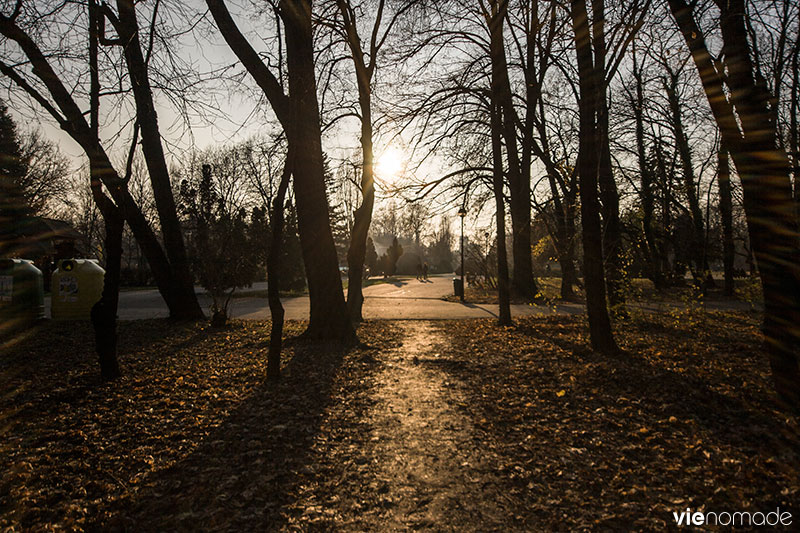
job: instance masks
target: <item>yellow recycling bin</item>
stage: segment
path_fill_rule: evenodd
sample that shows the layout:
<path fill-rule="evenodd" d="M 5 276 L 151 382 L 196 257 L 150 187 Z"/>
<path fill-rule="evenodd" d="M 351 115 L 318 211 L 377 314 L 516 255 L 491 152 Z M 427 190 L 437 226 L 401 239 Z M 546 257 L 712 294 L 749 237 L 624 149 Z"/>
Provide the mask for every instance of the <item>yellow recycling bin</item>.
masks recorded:
<path fill-rule="evenodd" d="M 102 294 L 105 270 L 94 260 L 86 259 L 67 259 L 59 261 L 57 268 L 52 275 L 51 289 L 52 293 L 51 310 L 52 318 L 58 320 L 89 320 L 92 307 L 100 298 Z"/>

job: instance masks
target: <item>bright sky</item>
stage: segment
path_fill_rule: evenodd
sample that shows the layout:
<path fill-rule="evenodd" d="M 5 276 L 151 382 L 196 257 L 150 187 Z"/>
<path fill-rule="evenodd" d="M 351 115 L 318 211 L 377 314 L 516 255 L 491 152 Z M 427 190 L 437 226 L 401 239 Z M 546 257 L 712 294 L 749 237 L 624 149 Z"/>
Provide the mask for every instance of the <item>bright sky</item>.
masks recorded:
<path fill-rule="evenodd" d="M 255 134 L 275 131 L 275 122 L 270 107 L 248 76 L 241 76 L 241 83 L 229 82 L 225 83 L 211 82 L 205 91 L 198 93 L 202 103 L 215 111 L 212 117 L 191 116 L 188 123 L 165 97 L 156 95 L 159 121 L 166 151 L 173 161 L 178 161 L 189 149 L 196 148 L 201 149 L 241 141 Z M 436 177 L 449 170 L 440 168 L 442 162 L 435 159 L 424 164 L 416 172 L 402 138 L 392 140 L 393 132 L 388 132 L 382 137 L 376 135 L 375 142 L 377 198 L 379 209 L 387 190 L 400 186 L 413 170 L 416 178 Z M 215 30 L 211 30 L 211 37 L 188 35 L 180 39 L 180 56 L 200 72 L 211 72 L 238 63 L 237 59 Z M 25 127 L 41 127 L 49 138 L 57 141 L 64 152 L 76 161 L 76 168 L 85 161 L 85 156 L 78 145 L 37 107 L 34 115 L 29 110 L 17 115 L 18 123 Z M 323 137 L 323 148 L 334 160 L 357 152 L 360 134 L 357 120 L 347 119 L 340 123 Z M 104 135 L 108 136 L 117 133 L 128 116 L 129 110 L 112 108 L 110 99 L 103 99 L 100 109 L 105 121 Z M 267 53 L 267 45 L 254 35 L 266 27 L 259 18 L 248 19 L 233 15 L 258 51 Z M 128 149 L 130 127 L 127 135 L 121 135 L 113 145 L 109 142 L 104 143 L 113 160 L 121 166 Z M 437 207 L 434 211 L 457 220 L 457 205 L 448 211 Z M 195 1 L 198 14 L 205 11 L 204 5 Z"/>

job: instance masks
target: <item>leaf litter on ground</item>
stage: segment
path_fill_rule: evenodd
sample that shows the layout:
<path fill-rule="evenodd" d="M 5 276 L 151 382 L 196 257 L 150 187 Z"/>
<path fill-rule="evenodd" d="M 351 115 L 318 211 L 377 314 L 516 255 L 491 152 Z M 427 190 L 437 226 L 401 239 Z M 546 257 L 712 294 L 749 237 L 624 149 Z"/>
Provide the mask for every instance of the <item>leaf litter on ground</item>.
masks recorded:
<path fill-rule="evenodd" d="M 390 528 L 483 530 L 502 526 L 510 530 L 661 529 L 671 524 L 672 512 L 686 509 L 800 512 L 800 451 L 797 422 L 773 407 L 769 373 L 755 314 L 706 313 L 701 320 L 654 314 L 632 319 L 616 329 L 623 353 L 610 359 L 588 350 L 588 329 L 583 317 L 531 317 L 517 320 L 514 328 L 498 328 L 493 320 L 433 321 L 423 327 L 444 339 L 404 359 L 403 323 L 368 321 L 359 328 L 360 346 L 333 346 L 294 339 L 305 324 L 288 321 L 283 379 L 277 384 L 266 383 L 267 322 L 234 321 L 225 329 L 159 320 L 120 323 L 120 361 L 126 376 L 104 385 L 98 375 L 90 327 L 81 323 L 46 323 L 3 345 L 0 361 L 0 530 L 275 530 L 318 529 L 357 530 Z M 453 479 L 430 479 L 412 463 L 424 455 L 432 466 L 445 443 Z M 410 391 L 395 384 L 402 378 L 435 389 L 439 410 L 397 396 Z M 450 499 L 437 498 L 437 492 L 449 491 Z"/>

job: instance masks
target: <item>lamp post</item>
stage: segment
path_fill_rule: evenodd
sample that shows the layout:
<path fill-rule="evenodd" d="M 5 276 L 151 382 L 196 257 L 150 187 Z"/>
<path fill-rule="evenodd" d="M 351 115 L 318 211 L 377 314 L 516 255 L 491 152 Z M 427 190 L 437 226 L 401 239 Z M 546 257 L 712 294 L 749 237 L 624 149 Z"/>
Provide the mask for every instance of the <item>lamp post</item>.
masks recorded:
<path fill-rule="evenodd" d="M 461 262 L 461 291 L 460 298 L 461 302 L 465 302 L 465 274 L 464 249 L 464 219 L 467 213 L 465 206 L 462 205 L 458 212 L 461 219 L 461 244 L 460 248 Z"/>

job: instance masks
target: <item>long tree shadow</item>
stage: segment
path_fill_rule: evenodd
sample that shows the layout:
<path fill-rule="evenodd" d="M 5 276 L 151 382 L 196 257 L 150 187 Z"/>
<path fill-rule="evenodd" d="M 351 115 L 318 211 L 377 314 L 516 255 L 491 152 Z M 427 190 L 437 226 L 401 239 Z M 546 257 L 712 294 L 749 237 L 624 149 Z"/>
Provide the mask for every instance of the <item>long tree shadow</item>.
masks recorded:
<path fill-rule="evenodd" d="M 148 531 L 178 530 L 183 531 L 203 530 L 260 531 L 277 529 L 290 518 L 292 495 L 303 478 L 313 474 L 314 468 L 310 454 L 313 443 L 319 435 L 325 412 L 332 399 L 332 386 L 345 358 L 355 350 L 369 352 L 364 346 L 352 348 L 334 344 L 324 344 L 295 340 L 291 344 L 295 354 L 287 363 L 279 384 L 261 382 L 221 424 L 207 434 L 197 448 L 176 464 L 149 477 L 127 498 L 120 499 L 112 510 L 99 518 L 95 526 L 104 529 Z M 359 359 L 359 364 L 370 364 L 371 358 L 366 354 Z"/>
<path fill-rule="evenodd" d="M 697 372 L 686 372 L 685 366 L 678 366 L 674 369 L 660 365 L 632 351 L 623 351 L 612 356 L 600 354 L 589 349 L 585 340 L 573 335 L 555 336 L 529 323 L 517 326 L 516 331 L 525 336 L 551 343 L 572 354 L 584 364 L 599 369 L 590 379 L 597 386 L 611 382 L 620 389 L 620 394 L 626 397 L 639 398 L 639 405 L 648 408 L 652 415 L 669 418 L 677 413 L 692 419 L 714 433 L 723 441 L 728 441 L 734 434 L 738 437 L 744 427 L 758 427 L 769 422 L 760 410 L 755 410 L 742 395 L 724 394 L 710 385 L 708 377 Z M 722 342 L 722 335 L 711 333 L 708 342 Z"/>
<path fill-rule="evenodd" d="M 512 331 L 493 334 L 482 347 L 482 357 L 473 357 L 462 339 L 451 333 L 454 343 L 447 358 L 460 362 L 437 366 L 465 384 L 464 390 L 480 392 L 467 406 L 475 424 L 485 432 L 486 449 L 500 449 L 503 464 L 518 464 L 510 474 L 509 492 L 531 512 L 525 515 L 526 528 L 545 529 L 554 516 L 569 516 L 572 522 L 561 522 L 559 526 L 580 530 L 580 524 L 593 523 L 600 529 L 651 530 L 659 523 L 666 527 L 672 511 L 682 506 L 737 509 L 755 503 L 760 507 L 796 507 L 799 495 L 784 488 L 796 483 L 798 454 L 796 446 L 798 436 L 769 405 L 767 383 L 738 387 L 741 377 L 757 382 L 767 381 L 753 375 L 750 361 L 736 363 L 738 358 L 755 357 L 746 353 L 733 354 L 718 365 L 731 374 L 710 374 L 698 355 L 667 354 L 662 360 L 629 351 L 611 359 L 587 349 L 584 328 L 573 323 L 574 328 L 547 327 L 528 320 Z M 670 366 L 672 359 L 681 359 L 675 367 Z M 670 353 L 670 346 L 658 348 Z"/>

